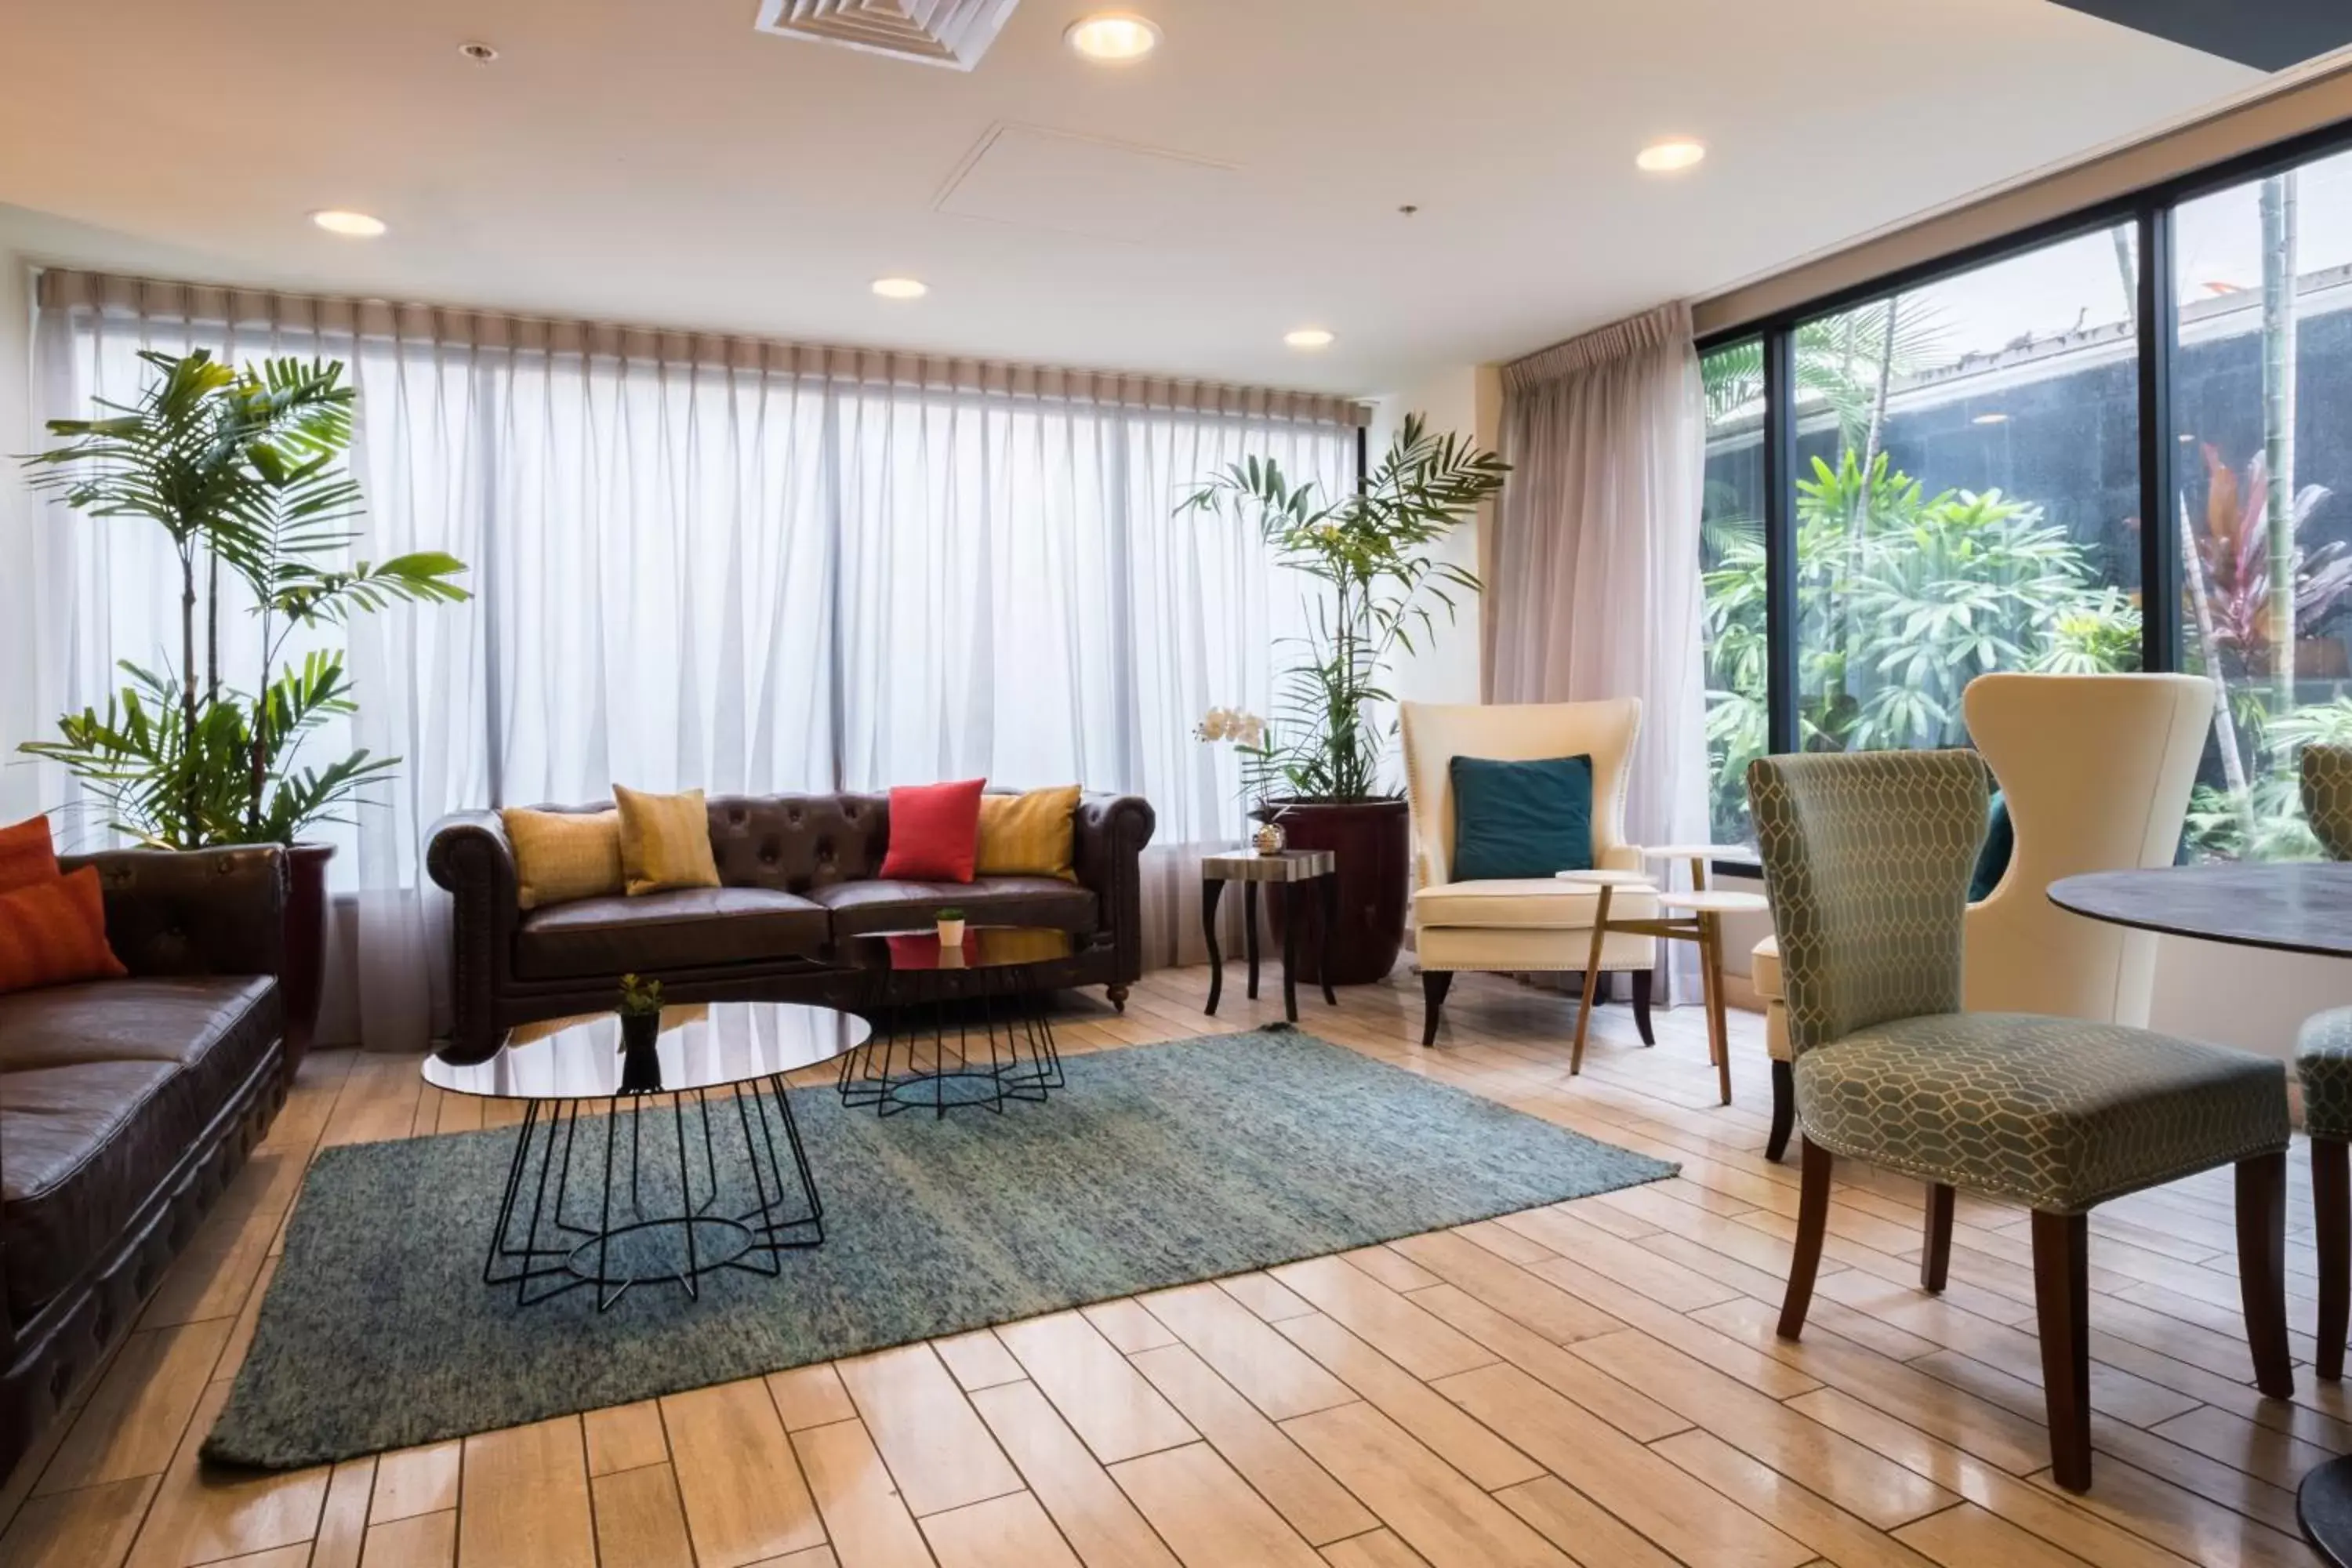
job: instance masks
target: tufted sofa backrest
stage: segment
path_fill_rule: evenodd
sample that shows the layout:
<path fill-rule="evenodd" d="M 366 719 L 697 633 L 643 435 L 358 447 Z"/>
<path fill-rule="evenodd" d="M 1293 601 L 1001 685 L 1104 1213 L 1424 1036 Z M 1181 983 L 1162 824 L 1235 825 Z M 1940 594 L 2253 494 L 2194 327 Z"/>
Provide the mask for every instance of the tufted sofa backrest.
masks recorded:
<path fill-rule="evenodd" d="M 801 895 L 841 882 L 878 879 L 889 840 L 887 795 L 711 795 L 705 799 L 715 864 L 723 886 L 761 888 Z M 589 814 L 613 809 L 610 801 L 582 805 L 534 805 L 530 810 Z"/>
<path fill-rule="evenodd" d="M 726 886 L 756 887 L 802 895 L 845 881 L 878 878 L 889 841 L 887 795 L 786 795 L 763 796 L 721 795 L 707 799 L 711 845 L 721 882 Z"/>

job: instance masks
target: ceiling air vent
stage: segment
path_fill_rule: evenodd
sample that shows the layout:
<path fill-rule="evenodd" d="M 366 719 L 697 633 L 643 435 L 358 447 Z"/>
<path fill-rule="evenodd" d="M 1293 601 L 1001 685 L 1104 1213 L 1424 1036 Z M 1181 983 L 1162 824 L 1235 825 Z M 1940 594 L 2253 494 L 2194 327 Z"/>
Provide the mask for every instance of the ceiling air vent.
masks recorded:
<path fill-rule="evenodd" d="M 964 70 L 975 68 L 1019 0 L 763 0 L 756 26 L 765 32 L 839 44 L 857 49 Z"/>

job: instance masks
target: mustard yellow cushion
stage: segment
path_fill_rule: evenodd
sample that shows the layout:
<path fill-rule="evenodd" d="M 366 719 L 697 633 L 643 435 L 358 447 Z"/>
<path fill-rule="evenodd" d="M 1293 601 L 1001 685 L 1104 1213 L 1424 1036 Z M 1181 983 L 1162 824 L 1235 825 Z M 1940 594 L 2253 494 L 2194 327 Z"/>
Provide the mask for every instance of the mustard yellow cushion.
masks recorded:
<path fill-rule="evenodd" d="M 625 890 L 630 897 L 676 888 L 716 887 L 720 884 L 710 843 L 704 794 L 698 789 L 668 795 L 644 794 L 614 785 L 620 824 L 619 836 Z"/>
<path fill-rule="evenodd" d="M 1074 881 L 1074 818 L 1082 791 L 1075 785 L 1037 790 L 1016 795 L 982 795 L 973 875 L 1036 875 Z"/>
<path fill-rule="evenodd" d="M 527 910 L 593 897 L 618 894 L 623 890 L 620 818 L 616 812 L 569 813 L 509 808 L 499 813 L 519 874 L 519 906 Z"/>

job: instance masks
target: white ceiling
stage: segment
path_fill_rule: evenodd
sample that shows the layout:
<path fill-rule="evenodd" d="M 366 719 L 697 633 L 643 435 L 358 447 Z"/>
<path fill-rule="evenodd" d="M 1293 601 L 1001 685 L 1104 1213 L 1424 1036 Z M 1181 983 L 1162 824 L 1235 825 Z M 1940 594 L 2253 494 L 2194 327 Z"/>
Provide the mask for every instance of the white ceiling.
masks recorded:
<path fill-rule="evenodd" d="M 227 281 L 1372 394 L 1404 387 L 1438 367 L 1512 355 L 1677 295 L 1693 296 L 2155 125 L 2247 88 L 2257 73 L 2037 0 L 1122 0 L 1163 26 L 1164 47 L 1138 67 L 1087 67 L 1059 42 L 1086 0 L 1025 0 L 971 74 L 755 32 L 756 0 L 110 0 L 105 5 L 0 2 L 0 201 L 71 222 L 21 221 L 43 258 Z M 1700 136 L 1712 154 L 1696 173 L 1666 181 L 1636 174 L 1633 153 L 1666 132 Z M 304 220 L 325 205 L 364 209 L 392 225 L 379 241 L 335 240 Z M 933 292 L 911 305 L 871 298 L 867 281 L 886 272 L 919 276 Z M 1319 355 L 1284 349 L 1282 332 L 1313 323 L 1339 335 Z M 488 68 L 458 56 L 470 37 L 503 51 Z"/>

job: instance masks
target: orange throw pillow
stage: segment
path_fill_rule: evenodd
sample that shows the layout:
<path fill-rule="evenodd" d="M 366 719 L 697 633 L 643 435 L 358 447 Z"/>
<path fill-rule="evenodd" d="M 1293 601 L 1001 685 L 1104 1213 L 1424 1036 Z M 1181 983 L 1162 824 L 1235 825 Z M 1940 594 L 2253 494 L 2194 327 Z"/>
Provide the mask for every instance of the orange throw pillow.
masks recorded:
<path fill-rule="evenodd" d="M 0 893 L 58 879 L 59 873 L 48 818 L 37 816 L 0 829 Z"/>
<path fill-rule="evenodd" d="M 0 994 L 87 980 L 121 977 L 129 973 L 108 945 L 102 894 L 96 868 L 84 867 L 68 875 L 0 894 Z"/>

